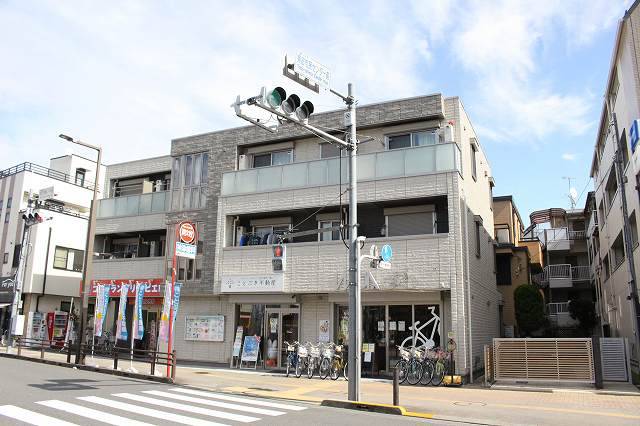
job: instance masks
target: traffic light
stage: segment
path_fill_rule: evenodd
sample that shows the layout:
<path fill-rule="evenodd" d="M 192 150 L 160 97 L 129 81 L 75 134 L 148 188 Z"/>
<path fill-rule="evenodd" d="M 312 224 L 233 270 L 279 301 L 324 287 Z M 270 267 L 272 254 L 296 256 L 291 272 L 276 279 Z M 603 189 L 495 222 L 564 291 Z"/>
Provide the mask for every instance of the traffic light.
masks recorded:
<path fill-rule="evenodd" d="M 265 95 L 265 100 L 270 107 L 275 109 L 279 108 L 282 103 L 286 97 L 286 91 L 281 87 L 277 87 Z"/>
<path fill-rule="evenodd" d="M 284 114 L 291 115 L 295 113 L 300 120 L 307 120 L 314 111 L 314 105 L 309 101 L 301 102 L 300 97 L 296 94 L 290 94 L 287 98 L 287 94 L 284 88 L 280 87 L 275 87 L 274 89 L 267 91 L 264 87 L 261 92 L 261 104 L 276 110 L 281 110 Z M 253 97 L 248 104 L 253 104 L 259 101 L 260 97 Z"/>
<path fill-rule="evenodd" d="M 296 111 L 296 110 L 300 105 L 301 104 L 299 96 L 295 94 L 291 94 L 281 105 L 283 111 L 287 114 L 291 114 Z"/>
<path fill-rule="evenodd" d="M 301 120 L 307 120 L 314 110 L 314 108 L 313 104 L 309 101 L 305 101 L 301 106 L 296 109 L 296 113 L 297 117 Z"/>

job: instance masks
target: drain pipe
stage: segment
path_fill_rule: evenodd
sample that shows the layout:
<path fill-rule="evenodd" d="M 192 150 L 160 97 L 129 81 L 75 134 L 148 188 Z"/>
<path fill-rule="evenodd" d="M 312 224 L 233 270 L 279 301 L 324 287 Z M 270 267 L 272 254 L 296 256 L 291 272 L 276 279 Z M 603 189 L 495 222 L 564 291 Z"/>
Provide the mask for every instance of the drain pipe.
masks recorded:
<path fill-rule="evenodd" d="M 40 298 L 44 296 L 45 294 L 47 278 L 48 265 L 48 261 L 50 249 L 51 236 L 53 228 L 49 227 L 48 234 L 47 251 L 46 249 L 45 263 L 43 277 L 43 281 L 41 294 L 37 296 L 36 303 L 35 312 L 39 312 L 39 304 Z"/>
<path fill-rule="evenodd" d="M 465 194 L 463 192 L 463 197 L 465 213 L 465 217 L 466 237 L 465 241 L 466 259 L 466 275 L 465 279 L 466 283 L 466 289 L 467 297 L 465 298 L 467 301 L 467 323 L 469 339 L 468 346 L 469 358 L 468 356 L 469 368 L 469 378 L 471 385 L 473 382 L 473 351 L 472 332 L 471 309 L 470 271 L 470 265 L 469 240 L 470 236 L 469 232 L 468 215 L 469 208 L 467 206 Z"/>

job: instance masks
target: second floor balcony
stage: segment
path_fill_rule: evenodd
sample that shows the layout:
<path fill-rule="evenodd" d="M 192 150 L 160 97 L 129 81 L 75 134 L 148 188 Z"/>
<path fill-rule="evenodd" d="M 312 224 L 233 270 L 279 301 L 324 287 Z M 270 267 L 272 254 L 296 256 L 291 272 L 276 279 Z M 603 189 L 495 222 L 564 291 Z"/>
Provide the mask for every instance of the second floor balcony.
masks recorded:
<path fill-rule="evenodd" d="M 592 272 L 590 266 L 573 266 L 570 264 L 556 264 L 552 265 L 549 265 L 544 268 L 542 273 L 534 277 L 534 281 L 535 281 L 542 285 L 547 285 L 551 288 L 570 288 L 577 282 L 589 282 L 592 278 Z"/>
<path fill-rule="evenodd" d="M 573 242 L 577 241 L 586 240 L 586 232 L 583 230 L 572 230 L 566 227 L 557 227 L 559 228 L 537 229 L 532 232 L 533 238 L 537 238 L 545 247 L 547 250 L 554 251 L 569 251 Z"/>
<path fill-rule="evenodd" d="M 222 196 L 227 196 L 316 186 L 333 185 L 348 182 L 348 158 L 342 157 L 266 167 L 255 168 L 224 173 L 221 191 Z M 376 180 L 456 171 L 461 172 L 461 159 L 460 150 L 454 142 L 432 145 L 358 155 L 357 172 L 358 181 Z"/>
<path fill-rule="evenodd" d="M 100 219 L 116 217 L 135 216 L 150 214 L 164 213 L 168 211 L 169 205 L 170 191 L 151 192 L 150 193 L 109 198 L 98 200 L 97 218 Z"/>

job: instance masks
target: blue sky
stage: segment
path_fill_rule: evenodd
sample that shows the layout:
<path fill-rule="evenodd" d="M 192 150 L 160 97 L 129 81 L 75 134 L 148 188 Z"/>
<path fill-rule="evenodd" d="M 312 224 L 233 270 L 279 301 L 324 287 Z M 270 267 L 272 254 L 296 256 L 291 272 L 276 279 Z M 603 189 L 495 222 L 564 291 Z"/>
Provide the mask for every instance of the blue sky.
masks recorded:
<path fill-rule="evenodd" d="M 584 203 L 596 128 L 617 24 L 631 0 L 497 1 L 430 1 L 312 2 L 293 0 L 277 2 L 247 1 L 122 2 L 28 1 L 0 1 L 0 169 L 28 160 L 46 165 L 48 158 L 73 150 L 56 137 L 62 132 L 104 147 L 107 164 L 168 153 L 172 138 L 243 125 L 229 107 L 236 95 L 250 96 L 263 85 L 281 84 L 293 90 L 295 84 L 280 77 L 284 53 L 305 52 L 332 69 L 332 85 L 341 88 L 353 81 L 360 104 L 437 92 L 461 97 L 489 159 L 496 182 L 495 195 L 512 194 L 525 218 L 531 210 L 553 206 L 568 207 L 568 175 Z M 318 110 L 337 109 L 341 104 L 329 94 L 310 96 Z"/>

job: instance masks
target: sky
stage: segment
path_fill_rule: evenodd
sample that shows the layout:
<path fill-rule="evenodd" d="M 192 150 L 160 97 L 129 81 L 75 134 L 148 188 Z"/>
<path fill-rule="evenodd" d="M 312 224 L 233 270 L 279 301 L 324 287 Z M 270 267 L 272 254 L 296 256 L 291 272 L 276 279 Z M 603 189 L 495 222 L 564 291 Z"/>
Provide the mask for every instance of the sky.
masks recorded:
<path fill-rule="evenodd" d="M 347 83 L 352 81 L 359 104 L 434 93 L 460 97 L 489 160 L 496 183 L 494 195 L 513 195 L 526 225 L 530 211 L 551 207 L 569 207 L 569 181 L 581 197 L 577 204 L 581 208 L 591 187 L 589 172 L 617 24 L 632 0 L 551 0 L 523 1 L 455 0 L 333 1 L 311 2 L 299 0 L 277 1 L 112 1 L 108 2 L 0 0 L 0 170 L 25 161 L 48 165 L 48 158 L 72 152 L 87 156 L 92 155 L 58 139 L 59 132 L 103 147 L 105 164 L 169 154 L 171 139 L 247 124 L 235 116 L 230 105 L 238 94 L 246 98 L 259 92 L 260 87 L 282 85 L 289 90 L 304 91 L 281 75 L 284 55 L 303 52 L 331 69 L 331 86 L 345 92 Z M 323 92 L 319 95 L 306 92 L 318 111 L 342 108 L 339 98 Z"/>

